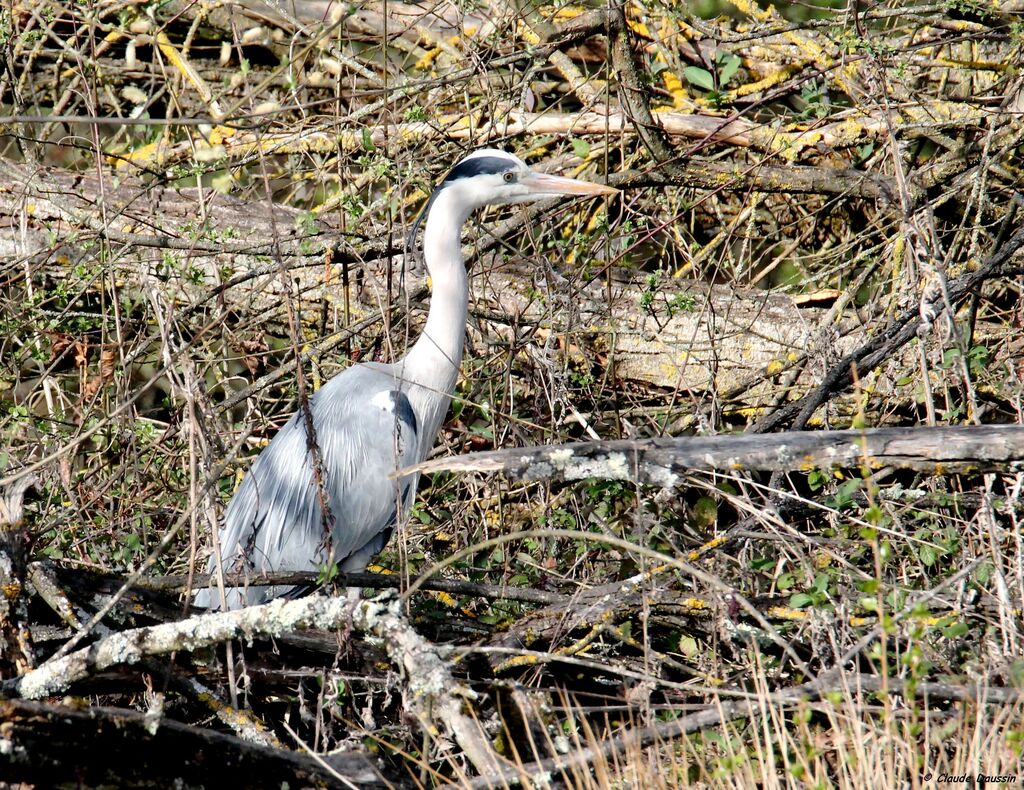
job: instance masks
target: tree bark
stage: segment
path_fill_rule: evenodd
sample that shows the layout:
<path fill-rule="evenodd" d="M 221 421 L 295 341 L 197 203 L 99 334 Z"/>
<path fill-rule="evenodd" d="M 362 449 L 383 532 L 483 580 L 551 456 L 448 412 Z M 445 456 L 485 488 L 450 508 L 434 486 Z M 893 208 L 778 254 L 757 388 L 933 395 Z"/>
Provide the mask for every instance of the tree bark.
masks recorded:
<path fill-rule="evenodd" d="M 667 438 L 576 443 L 535 447 L 502 449 L 428 461 L 398 473 L 450 471 L 499 473 L 518 480 L 574 480 L 595 478 L 629 480 L 668 487 L 678 485 L 688 471 L 801 471 L 862 466 L 872 470 L 887 466 L 912 469 L 937 474 L 996 471 L 1024 462 L 1024 427 L 1012 424 L 960 427 L 893 428 Z"/>

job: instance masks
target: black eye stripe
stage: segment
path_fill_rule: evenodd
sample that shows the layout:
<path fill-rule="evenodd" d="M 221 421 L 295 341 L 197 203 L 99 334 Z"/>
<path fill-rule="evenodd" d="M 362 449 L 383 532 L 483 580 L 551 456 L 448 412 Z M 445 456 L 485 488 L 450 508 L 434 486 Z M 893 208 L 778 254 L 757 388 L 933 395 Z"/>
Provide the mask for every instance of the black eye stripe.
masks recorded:
<path fill-rule="evenodd" d="M 501 174 L 515 169 L 515 164 L 507 159 L 489 156 L 481 156 L 461 161 L 455 166 L 442 183 L 442 186 L 459 179 L 471 177 L 482 174 Z"/>

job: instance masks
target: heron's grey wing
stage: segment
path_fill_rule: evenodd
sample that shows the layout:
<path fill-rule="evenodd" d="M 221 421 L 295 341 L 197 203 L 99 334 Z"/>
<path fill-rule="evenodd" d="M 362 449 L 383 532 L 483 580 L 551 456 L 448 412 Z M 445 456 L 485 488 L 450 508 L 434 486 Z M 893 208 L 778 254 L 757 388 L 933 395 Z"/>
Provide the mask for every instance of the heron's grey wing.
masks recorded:
<path fill-rule="evenodd" d="M 385 546 L 400 508 L 410 507 L 416 478 L 397 481 L 388 477 L 397 469 L 418 461 L 418 419 L 407 396 L 397 388 L 393 377 L 379 368 L 359 365 L 349 369 L 330 381 L 311 398 L 310 405 L 322 462 L 324 488 L 334 519 L 331 546 L 333 559 L 345 570 L 362 570 L 372 556 Z M 304 417 L 300 410 L 283 427 L 256 460 L 229 505 L 220 539 L 225 571 L 314 570 L 326 563 L 323 519 L 314 478 Z M 228 600 L 233 606 L 262 601 L 288 591 L 280 588 L 254 588 L 233 591 Z M 209 606 L 215 600 L 201 591 L 195 604 Z M 211 573 L 215 568 L 215 559 L 210 560 Z"/>

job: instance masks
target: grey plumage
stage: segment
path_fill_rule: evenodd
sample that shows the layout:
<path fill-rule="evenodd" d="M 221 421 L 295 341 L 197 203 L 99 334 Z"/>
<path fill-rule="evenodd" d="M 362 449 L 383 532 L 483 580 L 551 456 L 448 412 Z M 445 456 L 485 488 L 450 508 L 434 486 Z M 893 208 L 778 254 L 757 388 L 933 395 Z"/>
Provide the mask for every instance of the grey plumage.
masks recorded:
<path fill-rule="evenodd" d="M 311 396 L 309 403 L 322 463 L 323 485 L 334 523 L 328 556 L 318 492 L 314 479 L 303 412 L 295 413 L 255 461 L 228 507 L 219 544 L 225 572 L 246 572 L 256 581 L 265 571 L 314 570 L 336 561 L 344 572 L 360 571 L 386 545 L 397 519 L 410 510 L 419 475 L 393 480 L 393 472 L 423 460 L 428 455 L 450 402 L 462 356 L 467 304 L 467 280 L 461 253 L 461 228 L 471 211 L 488 204 L 524 202 L 557 195 L 594 195 L 615 193 L 613 188 L 532 172 L 520 159 L 501 151 L 486 148 L 463 159 L 433 193 L 425 210 L 424 258 L 433 281 L 431 304 L 424 331 L 405 357 L 393 364 L 361 363 L 344 371 Z M 287 588 L 249 585 L 224 591 L 228 609 L 295 592 Z M 219 592 L 203 588 L 195 598 L 196 605 L 208 607 L 222 602 Z M 209 573 L 216 572 L 215 554 L 209 561 Z"/>
<path fill-rule="evenodd" d="M 356 365 L 336 376 L 311 397 L 310 406 L 322 463 L 324 491 L 336 525 L 331 540 L 332 559 L 345 571 L 360 571 L 387 542 L 399 508 L 409 508 L 416 480 L 410 477 L 400 481 L 388 479 L 391 472 L 418 461 L 418 432 L 414 409 L 390 365 Z M 275 570 L 316 570 L 328 562 L 323 517 L 310 463 L 304 414 L 297 412 L 279 431 L 272 442 L 255 461 L 228 507 L 221 542 L 226 571 L 256 574 Z M 258 603 L 288 592 L 287 588 L 250 586 L 229 591 L 229 607 Z M 196 605 L 210 606 L 205 589 L 197 596 Z"/>

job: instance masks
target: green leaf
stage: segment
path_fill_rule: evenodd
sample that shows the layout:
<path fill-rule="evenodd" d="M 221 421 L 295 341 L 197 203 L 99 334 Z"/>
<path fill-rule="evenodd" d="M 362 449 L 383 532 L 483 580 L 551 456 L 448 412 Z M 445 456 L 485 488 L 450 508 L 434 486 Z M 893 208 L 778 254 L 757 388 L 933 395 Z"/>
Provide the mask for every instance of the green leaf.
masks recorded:
<path fill-rule="evenodd" d="M 368 152 L 371 152 L 375 150 L 375 146 L 373 142 L 372 135 L 368 127 L 363 127 L 361 131 L 361 140 L 363 149 Z"/>
<path fill-rule="evenodd" d="M 812 596 L 806 593 L 796 593 L 790 597 L 790 605 L 794 608 L 802 608 L 810 605 L 814 602 Z"/>
<path fill-rule="evenodd" d="M 693 637 L 686 635 L 681 635 L 679 639 L 677 648 L 679 652 L 688 657 L 692 658 L 700 654 L 700 650 L 699 645 Z"/>
<path fill-rule="evenodd" d="M 338 575 L 340 569 L 337 563 L 332 563 L 319 567 L 318 572 L 317 583 L 322 585 L 333 581 Z"/>
<path fill-rule="evenodd" d="M 404 116 L 404 120 L 407 122 L 418 122 L 427 120 L 427 113 L 420 105 L 414 104 L 405 111 Z"/>
<path fill-rule="evenodd" d="M 1010 683 L 1016 690 L 1024 690 L 1024 660 L 1015 660 L 1010 666 L 1009 675 L 1010 679 Z M 1021 736 L 1024 736 L 1024 730 L 1021 730 Z"/>
<path fill-rule="evenodd" d="M 692 509 L 693 517 L 693 525 L 697 528 L 710 527 L 716 522 L 718 517 L 717 504 L 713 497 L 701 496 L 694 504 Z"/>
<path fill-rule="evenodd" d="M 579 139 L 573 139 L 571 142 L 572 147 L 575 155 L 581 159 L 586 159 L 589 155 L 591 148 L 590 143 L 585 140 Z"/>
<path fill-rule="evenodd" d="M 724 87 L 736 73 L 741 63 L 741 59 L 732 53 L 720 53 L 718 58 L 719 66 L 719 84 Z"/>
<path fill-rule="evenodd" d="M 910 616 L 919 619 L 926 619 L 931 617 L 932 613 L 929 607 L 925 603 L 918 602 L 911 607 Z M 946 623 L 947 626 L 950 623 Z"/>
<path fill-rule="evenodd" d="M 683 72 L 684 76 L 691 85 L 707 90 L 714 90 L 714 79 L 712 74 L 705 69 L 694 66 L 684 68 Z"/>
<path fill-rule="evenodd" d="M 872 578 L 873 579 L 863 579 L 856 582 L 855 586 L 860 591 L 867 594 L 875 594 L 879 589 L 880 585 L 880 581 Z"/>

